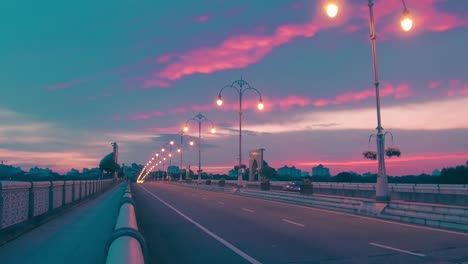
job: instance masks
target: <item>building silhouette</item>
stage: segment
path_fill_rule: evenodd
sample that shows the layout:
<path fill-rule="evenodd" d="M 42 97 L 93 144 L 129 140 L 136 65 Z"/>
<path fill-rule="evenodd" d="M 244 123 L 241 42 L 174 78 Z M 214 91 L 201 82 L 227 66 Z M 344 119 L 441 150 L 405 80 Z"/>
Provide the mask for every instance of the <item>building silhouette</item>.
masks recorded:
<path fill-rule="evenodd" d="M 317 166 L 312 168 L 312 176 L 323 176 L 327 177 L 331 175 L 330 174 L 329 168 L 324 167 L 322 164 L 320 164 Z"/>

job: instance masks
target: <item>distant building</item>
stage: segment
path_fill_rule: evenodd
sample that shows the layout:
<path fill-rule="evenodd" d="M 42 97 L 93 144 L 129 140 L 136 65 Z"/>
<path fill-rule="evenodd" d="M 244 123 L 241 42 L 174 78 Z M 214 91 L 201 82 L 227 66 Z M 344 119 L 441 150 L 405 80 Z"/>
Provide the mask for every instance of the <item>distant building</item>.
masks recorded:
<path fill-rule="evenodd" d="M 324 167 L 322 164 L 320 164 L 317 166 L 312 168 L 312 176 L 326 176 L 324 177 L 330 176 L 330 173 L 329 168 Z"/>
<path fill-rule="evenodd" d="M 294 167 L 296 166 L 288 167 L 285 165 L 277 170 L 277 174 L 283 176 L 287 176 L 300 178 L 302 175 L 301 170 L 300 170 Z"/>
<path fill-rule="evenodd" d="M 305 171 L 302 171 L 301 174 L 302 177 L 309 177 L 310 176 L 309 172 Z"/>

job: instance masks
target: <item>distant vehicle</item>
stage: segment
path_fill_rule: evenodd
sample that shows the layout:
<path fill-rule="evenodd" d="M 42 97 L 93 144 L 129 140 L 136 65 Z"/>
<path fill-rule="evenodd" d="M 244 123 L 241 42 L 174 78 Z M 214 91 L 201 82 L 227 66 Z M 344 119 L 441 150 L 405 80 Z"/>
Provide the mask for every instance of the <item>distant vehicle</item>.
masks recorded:
<path fill-rule="evenodd" d="M 293 182 L 288 182 L 284 187 L 283 185 L 283 190 L 285 191 L 289 191 L 300 192 L 301 190 L 301 186 L 300 188 L 301 182 L 295 181 L 291 181 Z"/>

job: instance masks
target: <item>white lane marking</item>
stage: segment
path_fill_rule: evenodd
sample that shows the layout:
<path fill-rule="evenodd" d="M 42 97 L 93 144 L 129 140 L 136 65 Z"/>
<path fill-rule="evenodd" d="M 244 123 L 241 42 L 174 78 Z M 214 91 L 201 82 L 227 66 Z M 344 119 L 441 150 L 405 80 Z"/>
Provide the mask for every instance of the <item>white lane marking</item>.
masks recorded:
<path fill-rule="evenodd" d="M 245 208 L 242 208 L 243 211 L 245 211 L 249 212 L 254 213 L 255 211 Z"/>
<path fill-rule="evenodd" d="M 256 264 L 262 264 L 259 261 L 251 257 L 233 245 L 212 232 L 200 224 L 184 214 L 180 211 L 169 204 L 148 190 L 143 186 L 140 187 L 145 190 L 147 192 L 152 196 L 171 209 L 188 221 L 190 222 L 210 236 L 218 241 L 236 253 L 243 258 L 251 263 Z"/>
<path fill-rule="evenodd" d="M 305 208 L 311 210 L 321 211 L 341 215 L 345 215 L 368 220 L 386 223 L 389 224 L 398 225 L 402 226 L 415 228 L 419 229 L 428 230 L 445 233 L 466 236 L 468 236 L 468 233 L 459 232 L 455 231 L 447 230 L 415 225 L 396 222 L 389 221 L 380 219 L 353 214 L 322 209 L 313 207 L 305 206 L 289 203 L 281 202 L 270 200 L 263 199 L 254 197 L 242 196 L 231 194 L 232 196 L 237 197 L 242 197 L 248 199 L 254 199 L 283 205 L 287 204 L 289 206 L 293 206 L 301 208 Z M 220 193 L 223 194 L 228 194 L 226 193 Z M 186 187 L 189 188 L 191 187 Z M 209 191 L 204 191 L 207 192 Z"/>
<path fill-rule="evenodd" d="M 400 249 L 392 247 L 379 244 L 375 243 L 368 243 L 371 245 L 388 249 L 404 253 L 421 257 L 425 257 L 427 255 L 412 252 L 410 251 Z"/>
<path fill-rule="evenodd" d="M 305 227 L 305 225 L 300 223 L 295 222 L 290 220 L 284 219 L 282 219 L 282 221 L 295 225 L 302 227 Z"/>
<path fill-rule="evenodd" d="M 224 203 L 222 202 L 217 201 L 219 202 L 216 203 L 224 205 Z"/>

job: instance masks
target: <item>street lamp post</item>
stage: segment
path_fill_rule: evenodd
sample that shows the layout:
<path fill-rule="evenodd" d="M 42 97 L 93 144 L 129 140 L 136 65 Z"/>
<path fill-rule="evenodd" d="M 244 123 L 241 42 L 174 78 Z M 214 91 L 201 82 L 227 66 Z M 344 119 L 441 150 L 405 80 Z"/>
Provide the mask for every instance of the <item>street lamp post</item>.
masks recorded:
<path fill-rule="evenodd" d="M 200 113 L 187 120 L 184 127 L 184 132 L 186 132 L 189 130 L 188 125 L 189 122 L 192 121 L 198 122 L 198 183 L 201 183 L 201 127 L 203 122 L 210 122 L 212 126 L 210 130 L 212 134 L 215 133 L 215 128 L 213 122 Z"/>
<path fill-rule="evenodd" d="M 243 187 L 242 170 L 242 124 L 243 108 L 242 101 L 244 93 L 248 90 L 251 90 L 257 93 L 259 97 L 258 108 L 259 110 L 263 110 L 264 106 L 261 93 L 256 89 L 250 86 L 250 84 L 242 79 L 236 80 L 232 84 L 224 86 L 220 91 L 218 95 L 217 101 L 217 105 L 220 106 L 224 103 L 223 102 L 221 95 L 224 89 L 228 87 L 232 88 L 238 92 L 239 96 L 239 152 L 238 185 Z"/>
<path fill-rule="evenodd" d="M 177 151 L 180 155 L 179 172 L 180 170 L 180 181 L 182 181 L 182 173 L 183 161 L 184 143 L 183 139 L 184 137 L 184 131 L 180 131 L 179 133 L 180 137 L 180 145 L 177 149 Z M 189 146 L 193 146 L 193 140 L 190 140 L 189 144 L 191 145 Z"/>
<path fill-rule="evenodd" d="M 376 98 L 377 122 L 377 129 L 376 142 L 377 148 L 378 170 L 378 174 L 376 186 L 376 201 L 389 201 L 390 197 L 388 185 L 388 181 L 386 173 L 384 152 L 385 146 L 385 136 L 381 122 L 380 98 L 378 68 L 377 60 L 376 41 L 377 37 L 375 32 L 374 11 L 373 13 L 374 0 L 368 0 L 370 28 L 370 35 L 372 54 L 372 58 L 374 77 L 374 82 Z M 403 8 L 403 17 L 401 21 L 401 26 L 404 31 L 409 31 L 412 27 L 413 23 L 411 18 L 409 17 L 409 13 L 404 0 L 402 0 Z M 329 3 L 326 7 L 327 15 L 331 18 L 336 17 L 339 9 L 337 5 L 333 3 Z"/>

